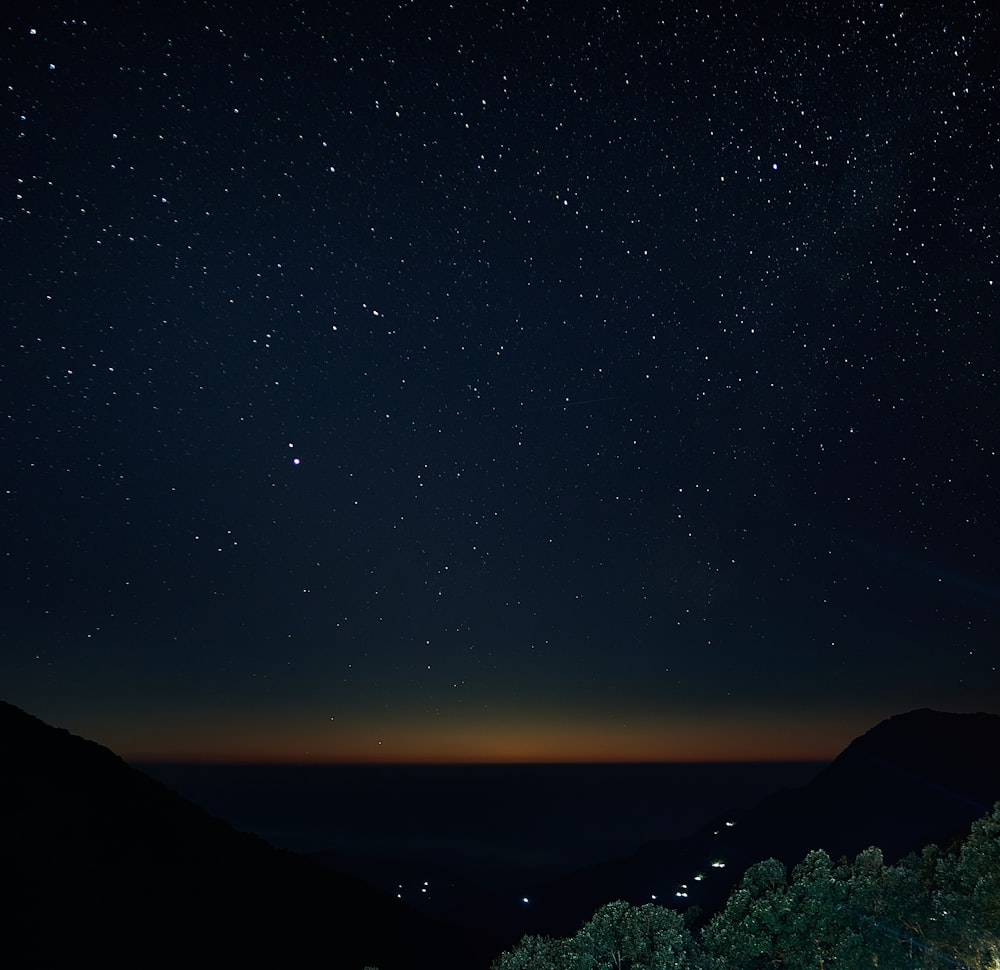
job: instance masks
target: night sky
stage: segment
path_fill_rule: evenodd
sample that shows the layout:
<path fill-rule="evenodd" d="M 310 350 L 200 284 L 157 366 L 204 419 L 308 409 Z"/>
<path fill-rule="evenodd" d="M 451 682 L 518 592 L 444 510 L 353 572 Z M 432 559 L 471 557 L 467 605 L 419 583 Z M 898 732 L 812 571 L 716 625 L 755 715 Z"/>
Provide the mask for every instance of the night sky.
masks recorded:
<path fill-rule="evenodd" d="M 885 716 L 914 708 L 1000 710 L 1000 470 L 997 18 L 984 3 L 544 3 L 540 2 L 132 3 L 45 5 L 3 18 L 0 401 L 0 697 L 135 759 L 303 761 L 582 761 L 826 758 Z"/>

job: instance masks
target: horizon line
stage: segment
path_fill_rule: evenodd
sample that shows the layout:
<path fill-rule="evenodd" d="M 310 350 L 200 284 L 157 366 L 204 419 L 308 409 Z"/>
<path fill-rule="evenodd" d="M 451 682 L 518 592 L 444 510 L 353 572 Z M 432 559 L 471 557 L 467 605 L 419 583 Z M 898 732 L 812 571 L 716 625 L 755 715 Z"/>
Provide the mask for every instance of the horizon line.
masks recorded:
<path fill-rule="evenodd" d="M 322 759 L 287 760 L 214 758 L 121 757 L 128 765 L 175 765 L 217 767 L 463 767 L 551 767 L 570 766 L 593 767 L 695 765 L 828 764 L 835 759 L 828 757 L 792 758 L 778 757 L 748 758 L 597 760 L 478 760 L 330 760 Z"/>

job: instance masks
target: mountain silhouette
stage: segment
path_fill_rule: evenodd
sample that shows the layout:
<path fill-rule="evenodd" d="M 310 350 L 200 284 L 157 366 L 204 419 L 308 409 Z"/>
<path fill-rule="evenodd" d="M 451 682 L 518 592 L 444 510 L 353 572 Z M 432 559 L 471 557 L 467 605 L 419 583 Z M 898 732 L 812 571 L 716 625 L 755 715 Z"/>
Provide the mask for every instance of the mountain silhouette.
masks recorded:
<path fill-rule="evenodd" d="M 48 725 L 7 703 L 0 702 L 0 904 L 3 908 L 0 965 L 23 968 L 62 968 L 79 965 L 110 967 L 328 966 L 350 970 L 372 964 L 381 968 L 486 966 L 499 949 L 495 941 L 435 922 L 353 878 L 337 874 L 297 855 L 274 849 L 255 836 L 240 833 L 133 768 L 104 747 Z"/>
<path fill-rule="evenodd" d="M 1000 716 L 985 713 L 959 714 L 922 709 L 889 718 L 856 739 L 807 785 L 769 795 L 753 808 L 721 814 L 686 839 L 645 843 L 628 859 L 601 863 L 524 891 L 532 904 L 522 910 L 518 932 L 570 935 L 602 904 L 619 898 L 635 903 L 655 901 L 680 909 L 696 904 L 710 912 L 721 906 L 743 873 L 751 864 L 773 856 L 791 867 L 813 849 L 824 849 L 835 859 L 854 855 L 872 845 L 880 847 L 889 863 L 932 842 L 944 845 L 965 834 L 972 822 L 988 812 L 1000 797 Z"/>
<path fill-rule="evenodd" d="M 47 724 L 0 701 L 0 905 L 3 913 L 0 960 L 5 967 L 50 968 L 87 964 L 115 967 L 285 966 L 326 965 L 339 968 L 482 968 L 526 932 L 571 935 L 604 903 L 617 899 L 683 908 L 696 903 L 709 912 L 720 907 L 747 866 L 771 856 L 793 866 L 811 849 L 821 848 L 837 858 L 877 844 L 890 862 L 933 841 L 943 845 L 960 836 L 1000 798 L 1000 716 L 919 710 L 887 719 L 854 741 L 807 785 L 769 795 L 753 808 L 722 814 L 685 839 L 646 843 L 627 859 L 599 864 L 524 890 L 522 906 L 456 884 L 456 892 L 469 895 L 464 929 L 432 920 L 363 882 L 239 832 L 132 767 L 105 748 Z M 489 935 L 467 929 L 469 925 L 492 928 Z"/>

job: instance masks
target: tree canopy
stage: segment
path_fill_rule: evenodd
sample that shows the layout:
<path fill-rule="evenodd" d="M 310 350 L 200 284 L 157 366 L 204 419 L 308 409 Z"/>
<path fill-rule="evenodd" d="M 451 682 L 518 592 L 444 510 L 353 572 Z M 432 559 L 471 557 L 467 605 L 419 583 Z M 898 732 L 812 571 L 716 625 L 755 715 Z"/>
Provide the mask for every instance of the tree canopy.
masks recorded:
<path fill-rule="evenodd" d="M 835 967 L 922 970 L 1000 970 L 1000 806 L 998 802 L 991 813 L 978 820 L 961 843 L 944 850 L 932 845 L 894 865 L 886 864 L 878 847 L 867 848 L 852 859 L 833 860 L 822 850 L 811 851 L 789 874 L 783 864 L 771 858 L 749 868 L 721 911 L 695 931 L 679 913 L 662 906 L 615 901 L 602 906 L 572 938 L 528 937 L 494 961 L 493 970 L 775 970 L 828 970 Z"/>

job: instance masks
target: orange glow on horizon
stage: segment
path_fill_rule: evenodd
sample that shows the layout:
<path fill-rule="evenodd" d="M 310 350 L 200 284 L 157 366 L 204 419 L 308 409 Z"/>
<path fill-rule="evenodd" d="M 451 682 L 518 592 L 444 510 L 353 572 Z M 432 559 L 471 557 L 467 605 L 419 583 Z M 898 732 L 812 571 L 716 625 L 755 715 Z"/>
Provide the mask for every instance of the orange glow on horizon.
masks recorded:
<path fill-rule="evenodd" d="M 365 719 L 350 719 L 326 732 L 298 719 L 261 724 L 218 723 L 194 728 L 185 724 L 179 731 L 133 732 L 126 743 L 116 747 L 113 740 L 104 741 L 129 761 L 244 764 L 429 765 L 597 763 L 638 763 L 831 761 L 856 735 L 871 725 L 862 720 L 860 729 L 841 723 L 804 720 L 792 724 L 776 720 L 657 718 L 617 724 L 559 720 L 554 717 L 519 720 L 500 718 L 489 722 L 438 724 L 401 722 L 377 726 Z"/>

